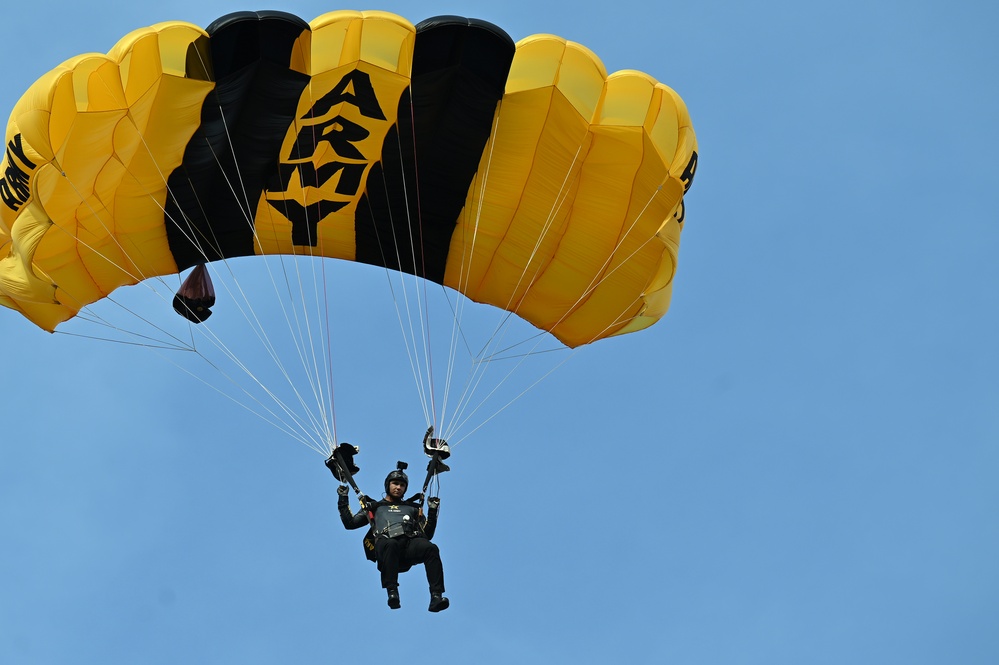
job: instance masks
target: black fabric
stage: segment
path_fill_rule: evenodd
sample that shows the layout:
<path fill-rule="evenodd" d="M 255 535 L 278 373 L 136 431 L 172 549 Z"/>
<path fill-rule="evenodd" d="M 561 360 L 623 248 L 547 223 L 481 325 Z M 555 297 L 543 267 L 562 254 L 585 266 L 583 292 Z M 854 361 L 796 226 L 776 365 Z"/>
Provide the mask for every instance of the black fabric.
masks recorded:
<path fill-rule="evenodd" d="M 362 542 L 364 547 L 366 559 L 376 562 L 376 552 L 375 545 L 378 538 L 374 532 L 374 528 L 368 514 L 377 514 L 379 507 L 390 505 L 397 503 L 387 500 L 367 503 L 368 511 L 360 510 L 355 514 L 350 511 L 349 499 L 341 494 L 338 498 L 338 510 L 342 523 L 346 529 L 353 530 L 369 526 L 368 530 Z M 438 520 L 439 509 L 433 507 L 424 518 L 419 521 L 423 536 L 428 540 L 434 537 Z M 398 572 L 404 572 L 409 569 L 409 565 L 401 564 L 403 566 Z M 418 505 L 411 500 L 403 503 L 413 506 Z"/>
<path fill-rule="evenodd" d="M 415 274 L 442 284 L 453 231 L 492 128 L 497 103 L 502 97 L 516 45 L 509 36 L 496 26 L 478 20 L 449 16 L 432 18 L 417 25 L 411 87 L 400 103 L 397 123 L 384 143 L 381 161 L 372 166 L 355 218 L 356 260 Z"/>
<path fill-rule="evenodd" d="M 442 15 L 417 25 L 411 85 L 401 98 L 397 123 L 390 129 L 378 161 L 372 165 L 362 186 L 360 171 L 336 171 L 347 191 L 364 186 L 355 214 L 356 260 L 443 281 L 451 237 L 490 133 L 497 104 L 502 97 L 515 49 L 514 41 L 498 27 L 479 20 Z M 169 175 L 165 214 L 168 242 L 179 269 L 228 257 L 254 254 L 252 221 L 263 189 L 282 186 L 281 145 L 310 77 L 289 68 L 292 47 L 309 26 L 304 20 L 283 12 L 235 12 L 216 21 L 208 29 L 209 69 L 216 85 L 202 106 L 201 124 L 186 147 L 182 164 Z M 306 207 L 291 201 L 277 204 L 293 224 L 293 244 L 316 245 L 315 225 L 325 216 L 347 204 L 343 201 L 323 201 Z M 315 179 L 323 180 L 344 165 L 333 164 L 316 170 Z M 191 67 L 199 61 L 192 52 Z M 284 168 L 306 168 L 296 164 Z"/>
<path fill-rule="evenodd" d="M 212 313 L 211 308 L 215 303 L 215 297 L 200 299 L 194 299 L 185 297 L 178 294 L 174 296 L 172 304 L 174 311 L 192 323 L 201 323 L 208 319 Z"/>
<path fill-rule="evenodd" d="M 382 502 L 374 512 L 375 516 L 373 527 L 375 536 L 380 537 L 384 535 L 393 536 L 403 534 L 413 536 L 423 533 L 418 523 L 422 521 L 418 516 L 419 506 L 402 502 L 396 503 Z"/>
<path fill-rule="evenodd" d="M 310 28 L 306 22 L 288 13 L 273 12 L 240 12 L 223 17 L 208 27 L 211 66 L 216 86 L 203 103 L 201 125 L 186 147 L 182 165 L 169 176 L 165 214 L 168 242 L 179 269 L 225 257 L 244 256 L 254 254 L 252 221 L 264 185 L 274 172 L 286 130 L 294 120 L 299 98 L 310 78 L 289 68 L 292 47 L 299 36 Z"/>
<path fill-rule="evenodd" d="M 424 538 L 381 538 L 375 541 L 375 551 L 383 588 L 394 588 L 398 586 L 398 574 L 419 563 L 424 564 L 430 592 L 441 594 L 445 592 L 443 567 L 437 545 Z"/>
<path fill-rule="evenodd" d="M 216 299 L 211 279 L 205 266 L 199 263 L 181 285 L 173 300 L 173 307 L 176 312 L 193 323 L 201 323 L 208 319 L 212 313 L 210 308 L 215 305 Z"/>

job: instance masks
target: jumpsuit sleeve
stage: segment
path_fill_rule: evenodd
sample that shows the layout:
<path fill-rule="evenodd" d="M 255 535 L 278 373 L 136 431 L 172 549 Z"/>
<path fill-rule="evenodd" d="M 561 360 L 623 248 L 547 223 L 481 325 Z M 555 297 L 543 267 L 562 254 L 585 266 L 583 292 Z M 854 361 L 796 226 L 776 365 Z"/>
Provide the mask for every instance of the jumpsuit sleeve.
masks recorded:
<path fill-rule="evenodd" d="M 366 526 L 369 520 L 366 512 L 362 510 L 355 514 L 351 513 L 348 501 L 338 502 L 338 508 L 342 523 L 346 529 L 351 530 L 360 528 Z"/>

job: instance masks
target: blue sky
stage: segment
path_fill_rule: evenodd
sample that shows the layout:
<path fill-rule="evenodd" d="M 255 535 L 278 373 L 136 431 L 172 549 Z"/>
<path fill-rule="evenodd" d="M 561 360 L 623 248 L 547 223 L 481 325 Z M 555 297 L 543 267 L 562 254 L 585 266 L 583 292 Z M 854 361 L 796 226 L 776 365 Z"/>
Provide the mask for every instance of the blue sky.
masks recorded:
<path fill-rule="evenodd" d="M 343 531 L 335 514 L 335 485 L 318 454 L 177 369 L 169 355 L 39 331 L 13 311 L 0 311 L 7 356 L 0 495 L 0 663 L 318 663 L 398 658 L 450 663 L 915 664 L 999 662 L 999 407 L 997 332 L 997 112 L 995 7 L 972 2 L 791 3 L 511 2 L 385 2 L 377 6 L 416 21 L 443 13 L 491 20 L 517 39 L 536 33 L 555 33 L 595 50 L 609 70 L 640 69 L 678 90 L 688 104 L 701 147 L 670 314 L 652 329 L 581 349 L 524 396 L 455 446 L 451 473 L 442 478 L 441 546 L 452 609 L 431 616 L 421 570 L 402 577 L 402 611 L 390 612 L 356 534 Z M 361 446 L 359 482 L 371 494 L 399 458 L 422 477 L 422 413 L 384 276 L 360 268 L 342 279 L 335 384 L 338 435 Z M 227 12 L 258 7 L 209 0 L 105 5 L 26 3 L 5 9 L 3 110 L 35 79 L 73 54 L 107 50 L 128 31 L 163 20 L 185 19 L 203 26 Z M 279 7 L 308 20 L 338 7 L 294 1 Z"/>

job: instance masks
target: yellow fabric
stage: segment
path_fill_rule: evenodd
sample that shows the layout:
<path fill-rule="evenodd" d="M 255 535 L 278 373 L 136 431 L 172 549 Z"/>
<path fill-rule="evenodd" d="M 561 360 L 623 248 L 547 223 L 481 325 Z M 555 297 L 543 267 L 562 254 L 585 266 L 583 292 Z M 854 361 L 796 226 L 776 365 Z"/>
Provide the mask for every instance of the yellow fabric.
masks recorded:
<path fill-rule="evenodd" d="M 459 227 L 453 236 L 446 283 L 475 300 L 510 310 L 572 346 L 647 327 L 662 317 L 668 307 L 679 246 L 680 225 L 674 217 L 685 189 L 680 177 L 696 148 L 687 110 L 675 92 L 641 72 L 623 71 L 608 77 L 600 60 L 583 46 L 549 35 L 537 35 L 520 41 L 490 144 L 484 151 L 476 182 L 471 186 Z"/>
<path fill-rule="evenodd" d="M 674 91 L 641 72 L 625 71 L 608 76 L 601 61 L 585 47 L 550 35 L 535 35 L 519 43 L 493 130 L 451 241 L 444 283 L 475 300 L 512 311 L 572 346 L 647 327 L 662 317 L 668 308 L 679 247 L 682 199 L 696 152 L 696 140 L 685 105 Z M 6 130 L 7 149 L 0 167 L 3 203 L 0 207 L 0 301 L 48 331 L 121 286 L 178 270 L 167 243 L 164 215 L 167 176 L 182 163 L 185 147 L 200 124 L 202 104 L 213 89 L 205 30 L 185 22 L 166 22 L 127 34 L 107 55 L 87 54 L 70 59 L 35 82 L 15 106 Z M 415 29 L 408 20 L 385 12 L 336 11 L 315 19 L 293 49 L 291 68 L 312 77 L 299 102 L 296 121 L 286 131 L 281 155 L 283 164 L 308 163 L 317 168 L 341 158 L 323 141 L 312 156 L 292 158 L 296 137 L 339 115 L 370 133 L 355 144 L 364 157 L 352 161 L 367 175 L 380 153 L 410 79 Z M 314 188 L 295 175 L 283 191 L 262 191 L 255 220 L 255 250 L 262 254 L 307 252 L 347 260 L 355 258 L 354 215 L 364 189 L 347 195 L 337 190 L 340 177 Z M 342 201 L 345 207 L 322 219 L 316 248 L 292 246 L 290 221 L 278 210 L 284 199 L 306 206 L 319 201 Z M 366 114 L 351 99 L 364 93 L 359 76 L 369 79 L 383 117 Z M 313 107 L 325 110 L 310 118 Z"/>
<path fill-rule="evenodd" d="M 30 190 L 20 209 L 0 205 L 0 249 L 10 249 L 0 261 L 0 291 L 3 304 L 18 309 L 39 326 L 51 330 L 86 305 L 105 296 L 118 287 L 149 277 L 178 271 L 166 243 L 163 213 L 166 191 L 165 175 L 181 163 L 185 146 L 199 124 L 201 102 L 214 85 L 205 79 L 204 68 L 184 69 L 193 45 L 207 35 L 200 27 L 172 21 L 135 31 L 122 39 L 108 55 L 90 54 L 76 56 L 37 81 L 16 105 L 5 135 L 8 143 L 20 133 L 25 155 L 36 167 L 30 169 L 8 150 L 0 170 L 9 176 L 11 163 L 30 176 Z"/>
<path fill-rule="evenodd" d="M 335 154 L 329 143 L 322 143 L 311 158 L 295 160 L 289 157 L 296 138 L 301 131 L 309 131 L 338 115 L 370 132 L 367 138 L 354 144 L 366 158 L 362 183 L 372 164 L 380 159 L 383 142 L 389 129 L 395 124 L 399 101 L 410 80 L 415 29 L 411 23 L 390 13 L 377 11 L 336 11 L 312 21 L 311 48 L 303 44 L 301 70 L 311 76 L 311 82 L 300 100 L 296 121 L 287 131 L 281 153 L 283 163 L 310 162 L 317 168 L 332 161 L 345 158 Z M 257 237 L 256 251 L 260 254 L 306 254 L 354 260 L 354 216 L 363 188 L 350 196 L 335 191 L 341 179 L 332 178 L 320 187 L 309 186 L 296 177 L 285 191 L 263 191 L 254 223 Z M 290 221 L 270 203 L 285 199 L 307 206 L 320 201 L 349 202 L 342 209 L 324 218 L 318 227 L 318 247 L 299 247 L 292 244 Z M 357 106 L 347 101 L 337 104 L 320 116 L 308 119 L 309 111 L 356 70 L 368 75 L 384 119 L 365 117 Z M 352 84 L 346 87 L 347 93 L 359 93 Z M 346 158 L 351 163 L 359 160 Z"/>

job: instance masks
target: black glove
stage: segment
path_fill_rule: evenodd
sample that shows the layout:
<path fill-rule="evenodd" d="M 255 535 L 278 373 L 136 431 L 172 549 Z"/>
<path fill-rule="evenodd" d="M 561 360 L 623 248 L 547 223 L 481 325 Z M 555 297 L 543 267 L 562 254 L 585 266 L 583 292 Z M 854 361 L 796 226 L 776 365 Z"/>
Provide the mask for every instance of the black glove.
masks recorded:
<path fill-rule="evenodd" d="M 349 492 L 349 489 L 347 485 L 340 485 L 337 489 L 338 495 L 342 497 L 348 496 Z"/>
<path fill-rule="evenodd" d="M 428 506 L 430 510 L 435 510 L 439 509 L 440 501 L 439 497 L 430 497 L 427 502 Z"/>

